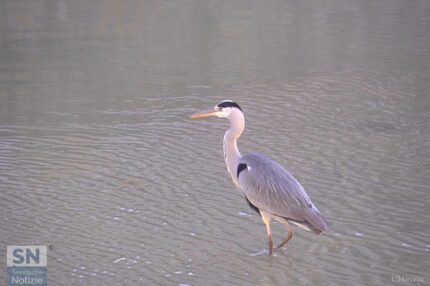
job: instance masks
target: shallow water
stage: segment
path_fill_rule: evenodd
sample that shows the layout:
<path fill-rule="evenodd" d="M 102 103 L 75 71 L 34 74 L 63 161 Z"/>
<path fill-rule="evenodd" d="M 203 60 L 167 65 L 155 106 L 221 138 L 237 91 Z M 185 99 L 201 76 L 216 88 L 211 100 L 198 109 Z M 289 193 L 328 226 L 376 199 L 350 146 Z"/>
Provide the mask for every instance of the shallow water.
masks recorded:
<path fill-rule="evenodd" d="M 6 261 L 6 245 L 48 245 L 48 285 L 181 285 L 383 285 L 400 282 L 398 277 L 418 277 L 428 284 L 430 263 L 429 197 L 430 187 L 430 77 L 430 6 L 428 1 L 353 1 L 346 3 L 323 1 L 313 5 L 300 1 L 247 2 L 169 1 L 2 1 L 0 10 L 0 261 Z M 189 114 L 211 107 L 223 99 L 235 99 L 245 112 L 247 127 L 238 144 L 242 153 L 257 151 L 276 159 L 299 179 L 330 224 L 331 234 L 316 236 L 293 227 L 294 239 L 272 256 L 268 255 L 265 228 L 259 216 L 251 210 L 227 174 L 223 159 L 222 138 L 228 122 L 214 118 L 191 120 Z M 286 231 L 280 224 L 272 224 L 276 244 L 283 239 Z M 0 280 L 5 282 L 4 271 L 0 271 Z"/>

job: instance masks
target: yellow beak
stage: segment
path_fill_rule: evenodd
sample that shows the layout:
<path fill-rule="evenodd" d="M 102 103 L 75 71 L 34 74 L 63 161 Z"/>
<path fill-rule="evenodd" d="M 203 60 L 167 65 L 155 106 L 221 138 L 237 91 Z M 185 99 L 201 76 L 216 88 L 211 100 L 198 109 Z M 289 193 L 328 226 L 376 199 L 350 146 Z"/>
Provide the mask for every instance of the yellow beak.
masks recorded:
<path fill-rule="evenodd" d="M 198 118 L 210 116 L 215 116 L 217 111 L 216 109 L 212 109 L 204 111 L 203 111 L 192 115 L 189 117 L 193 119 Z"/>

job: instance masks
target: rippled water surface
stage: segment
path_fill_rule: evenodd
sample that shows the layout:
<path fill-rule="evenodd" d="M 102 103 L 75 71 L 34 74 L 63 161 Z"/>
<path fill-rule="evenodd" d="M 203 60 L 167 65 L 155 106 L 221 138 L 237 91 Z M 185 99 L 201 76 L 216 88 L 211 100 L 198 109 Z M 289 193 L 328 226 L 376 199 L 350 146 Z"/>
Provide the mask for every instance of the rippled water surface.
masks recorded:
<path fill-rule="evenodd" d="M 430 5 L 428 1 L 320 1 L 316 3 L 301 1 L 25 1 L 0 2 L 0 213 L 0 284 L 5 281 L 6 245 L 48 245 L 48 285 L 379 285 L 412 283 L 418 285 L 430 284 L 430 197 Z M 299 179 L 330 224 L 331 234 L 318 236 L 293 227 L 295 237 L 283 248 L 268 256 L 265 227 L 259 216 L 248 207 L 240 191 L 235 189 L 223 162 L 222 138 L 229 122 L 215 118 L 191 120 L 189 114 L 211 107 L 223 99 L 236 100 L 245 112 L 247 127 L 239 142 L 240 152 L 258 151 L 276 159 Z M 280 224 L 271 223 L 276 245 L 287 232 Z M 401 282 L 401 277 L 415 277 L 421 281 Z"/>

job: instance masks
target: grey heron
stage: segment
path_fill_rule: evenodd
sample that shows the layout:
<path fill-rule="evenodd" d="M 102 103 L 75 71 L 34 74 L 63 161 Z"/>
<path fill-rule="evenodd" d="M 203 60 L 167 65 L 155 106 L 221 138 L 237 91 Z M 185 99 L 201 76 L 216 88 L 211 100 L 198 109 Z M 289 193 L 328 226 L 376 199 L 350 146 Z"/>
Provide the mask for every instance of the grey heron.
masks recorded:
<path fill-rule="evenodd" d="M 259 213 L 266 226 L 269 248 L 269 252 L 273 254 L 273 241 L 270 226 L 271 219 L 274 219 L 284 224 L 288 231 L 288 235 L 277 248 L 281 248 L 293 237 L 293 233 L 289 223 L 290 222 L 307 231 L 312 231 L 317 234 L 323 232 L 328 232 L 328 224 L 320 212 L 312 202 L 309 196 L 303 187 L 291 174 L 275 161 L 259 153 L 250 153 L 242 156 L 239 151 L 237 145 L 237 141 L 244 129 L 245 125 L 244 113 L 237 103 L 229 100 L 224 100 L 213 108 L 209 110 L 198 113 L 192 115 L 191 118 L 197 118 L 209 116 L 216 116 L 222 118 L 227 118 L 230 122 L 230 127 L 225 133 L 223 142 L 225 163 L 234 183 L 241 189 L 245 196 L 247 202 L 251 208 Z"/>

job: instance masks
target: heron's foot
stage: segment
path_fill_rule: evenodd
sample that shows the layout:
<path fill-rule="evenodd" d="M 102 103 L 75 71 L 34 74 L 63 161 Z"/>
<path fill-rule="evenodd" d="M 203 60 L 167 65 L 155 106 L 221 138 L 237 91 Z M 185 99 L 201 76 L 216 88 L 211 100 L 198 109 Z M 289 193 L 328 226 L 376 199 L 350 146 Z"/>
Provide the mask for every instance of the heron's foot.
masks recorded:
<path fill-rule="evenodd" d="M 271 236 L 268 243 L 269 245 L 269 253 L 272 254 L 273 252 L 273 239 L 272 241 Z"/>
<path fill-rule="evenodd" d="M 276 246 L 277 249 L 281 248 L 290 240 L 292 240 L 290 239 L 294 236 L 292 235 L 290 236 L 288 236 L 277 248 Z"/>
<path fill-rule="evenodd" d="M 281 248 L 285 245 L 287 241 L 282 242 L 278 247 L 277 245 L 276 249 L 280 249 Z"/>
<path fill-rule="evenodd" d="M 273 254 L 273 242 L 271 245 L 269 241 L 269 253 L 272 254 Z"/>
<path fill-rule="evenodd" d="M 288 237 L 286 238 L 285 239 L 277 248 L 282 248 L 288 241 L 292 239 L 293 235 L 293 233 L 288 223 L 289 222 L 285 222 L 286 228 L 287 226 L 288 233 Z"/>

